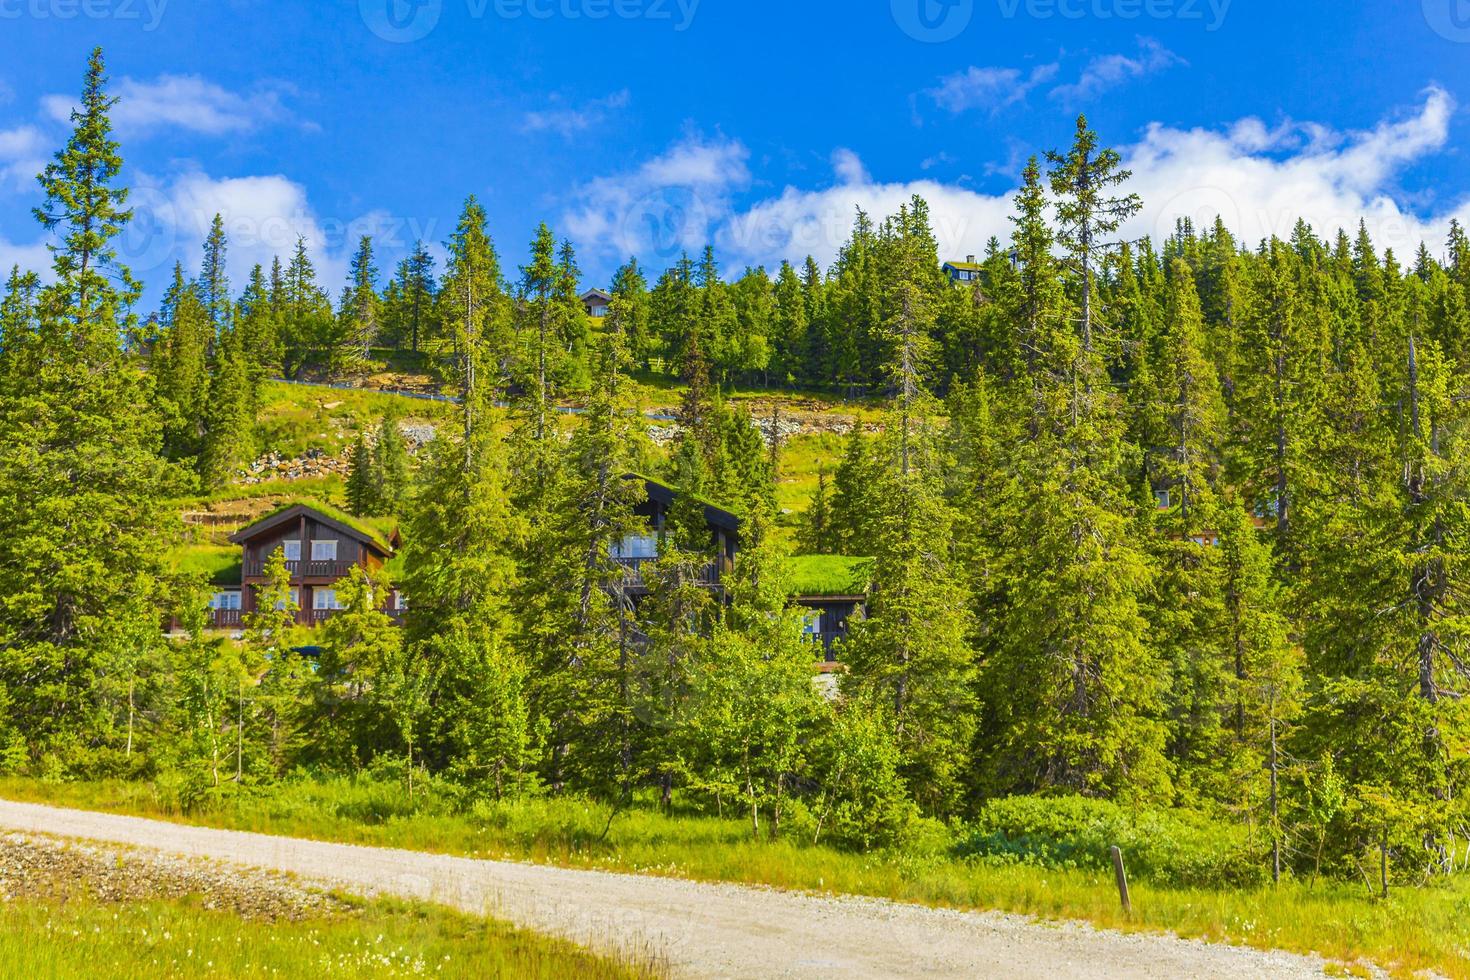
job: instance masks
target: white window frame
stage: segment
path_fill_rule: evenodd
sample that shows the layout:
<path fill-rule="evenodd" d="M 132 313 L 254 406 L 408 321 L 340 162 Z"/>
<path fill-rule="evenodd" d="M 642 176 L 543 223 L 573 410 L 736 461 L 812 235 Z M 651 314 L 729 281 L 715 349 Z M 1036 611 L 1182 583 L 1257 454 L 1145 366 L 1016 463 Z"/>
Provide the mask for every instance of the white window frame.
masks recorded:
<path fill-rule="evenodd" d="M 242 609 L 242 593 L 238 590 L 222 590 L 215 593 L 210 603 L 210 608 L 215 610 L 238 611 Z"/>
<path fill-rule="evenodd" d="M 337 611 L 343 608 L 336 590 L 332 588 L 315 588 L 313 592 L 313 611 Z M 330 604 L 326 601 L 330 597 Z"/>
<path fill-rule="evenodd" d="M 310 554 L 312 562 L 325 561 L 336 561 L 338 556 L 338 541 L 334 539 L 326 539 L 322 540 L 311 540 L 310 545 Z"/>
<path fill-rule="evenodd" d="M 286 561 L 301 561 L 301 541 L 298 539 L 288 539 L 282 541 L 280 545 Z"/>

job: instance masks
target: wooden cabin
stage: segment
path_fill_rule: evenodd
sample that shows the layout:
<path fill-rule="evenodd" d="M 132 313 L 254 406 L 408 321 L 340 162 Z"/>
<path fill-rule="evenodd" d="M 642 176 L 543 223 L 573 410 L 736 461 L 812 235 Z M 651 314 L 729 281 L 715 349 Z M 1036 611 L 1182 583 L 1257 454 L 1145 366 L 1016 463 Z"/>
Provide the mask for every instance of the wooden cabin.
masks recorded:
<path fill-rule="evenodd" d="M 865 613 L 873 560 L 869 558 L 829 555 L 804 555 L 789 557 L 787 568 L 791 593 L 790 603 L 803 611 L 805 618 L 805 635 L 808 641 L 821 646 L 818 670 L 826 672 L 836 669 L 840 644 L 847 638 L 851 624 Z"/>
<path fill-rule="evenodd" d="M 303 625 L 317 625 L 342 610 L 336 587 L 357 566 L 371 573 L 379 573 L 398 545 L 397 535 L 388 538 L 346 515 L 331 513 L 318 506 L 298 502 L 279 509 L 231 535 L 229 540 L 242 548 L 240 587 L 217 592 L 211 605 L 213 625 L 217 628 L 239 628 L 244 616 L 255 610 L 258 590 L 266 584 L 266 563 L 277 549 L 283 552 L 289 574 L 293 600 L 298 607 L 297 622 Z M 387 598 L 384 610 L 396 615 L 402 607 L 396 592 Z"/>
<path fill-rule="evenodd" d="M 643 519 L 645 527 L 612 546 L 612 558 L 625 569 L 625 585 L 636 600 L 648 592 L 643 573 L 644 568 L 657 560 L 663 546 L 670 513 L 680 492 L 675 489 L 643 475 L 627 474 L 626 479 L 643 482 L 645 499 L 634 508 L 635 515 Z M 700 572 L 701 584 L 717 587 L 722 577 L 733 569 L 739 543 L 740 520 L 734 514 L 709 502 L 700 501 L 709 532 L 713 560 Z"/>

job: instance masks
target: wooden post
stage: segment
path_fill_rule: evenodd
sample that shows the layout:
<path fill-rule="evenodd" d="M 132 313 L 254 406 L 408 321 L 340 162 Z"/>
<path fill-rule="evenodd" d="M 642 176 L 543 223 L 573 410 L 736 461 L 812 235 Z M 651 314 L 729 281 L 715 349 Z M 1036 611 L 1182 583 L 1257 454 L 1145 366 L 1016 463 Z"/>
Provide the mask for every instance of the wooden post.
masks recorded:
<path fill-rule="evenodd" d="M 1118 846 L 1112 846 L 1110 850 L 1122 906 L 1125 914 L 1131 916 L 1131 904 L 1125 867 L 1122 852 Z"/>

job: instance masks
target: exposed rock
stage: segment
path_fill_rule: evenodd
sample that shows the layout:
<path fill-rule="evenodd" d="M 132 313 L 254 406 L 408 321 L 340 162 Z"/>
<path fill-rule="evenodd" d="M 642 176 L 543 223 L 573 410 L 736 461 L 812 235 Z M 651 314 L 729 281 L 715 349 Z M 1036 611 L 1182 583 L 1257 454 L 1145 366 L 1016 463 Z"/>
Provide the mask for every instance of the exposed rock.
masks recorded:
<path fill-rule="evenodd" d="M 27 899 L 58 901 L 84 897 L 97 902 L 141 901 L 199 896 L 206 908 L 224 910 L 253 921 L 298 920 L 348 912 L 354 907 L 318 889 L 309 888 L 278 874 L 160 854 L 11 833 L 0 838 L 0 902 Z"/>

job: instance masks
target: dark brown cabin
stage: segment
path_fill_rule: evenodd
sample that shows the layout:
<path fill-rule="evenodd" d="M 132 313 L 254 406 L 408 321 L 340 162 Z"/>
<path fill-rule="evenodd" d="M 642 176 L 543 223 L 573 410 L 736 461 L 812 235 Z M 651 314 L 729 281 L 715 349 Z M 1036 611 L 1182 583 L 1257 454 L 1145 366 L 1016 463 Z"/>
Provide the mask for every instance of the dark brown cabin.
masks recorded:
<path fill-rule="evenodd" d="M 372 574 L 380 571 L 398 543 L 396 532 L 391 540 L 306 504 L 294 504 L 273 513 L 231 535 L 230 541 L 242 547 L 242 581 L 236 610 L 215 608 L 215 625 L 224 628 L 239 624 L 240 618 L 255 610 L 257 592 L 266 582 L 265 565 L 276 549 L 284 551 L 293 597 L 298 608 L 297 621 L 303 625 L 317 625 L 341 610 L 335 586 L 358 566 Z M 386 604 L 387 612 L 396 613 L 400 604 L 395 593 Z M 232 612 L 234 623 L 220 622 L 222 615 Z"/>
<path fill-rule="evenodd" d="M 669 516 L 679 491 L 642 475 L 630 474 L 625 479 L 641 481 L 645 488 L 645 499 L 634 508 L 634 513 L 646 522 L 645 528 L 613 544 L 613 558 L 625 568 L 625 585 L 635 597 L 647 592 L 642 569 L 656 561 L 661 551 Z M 713 561 L 700 572 L 701 583 L 717 587 L 722 576 L 733 569 L 739 543 L 739 519 L 728 511 L 706 502 L 703 506 L 705 521 L 710 531 Z"/>

